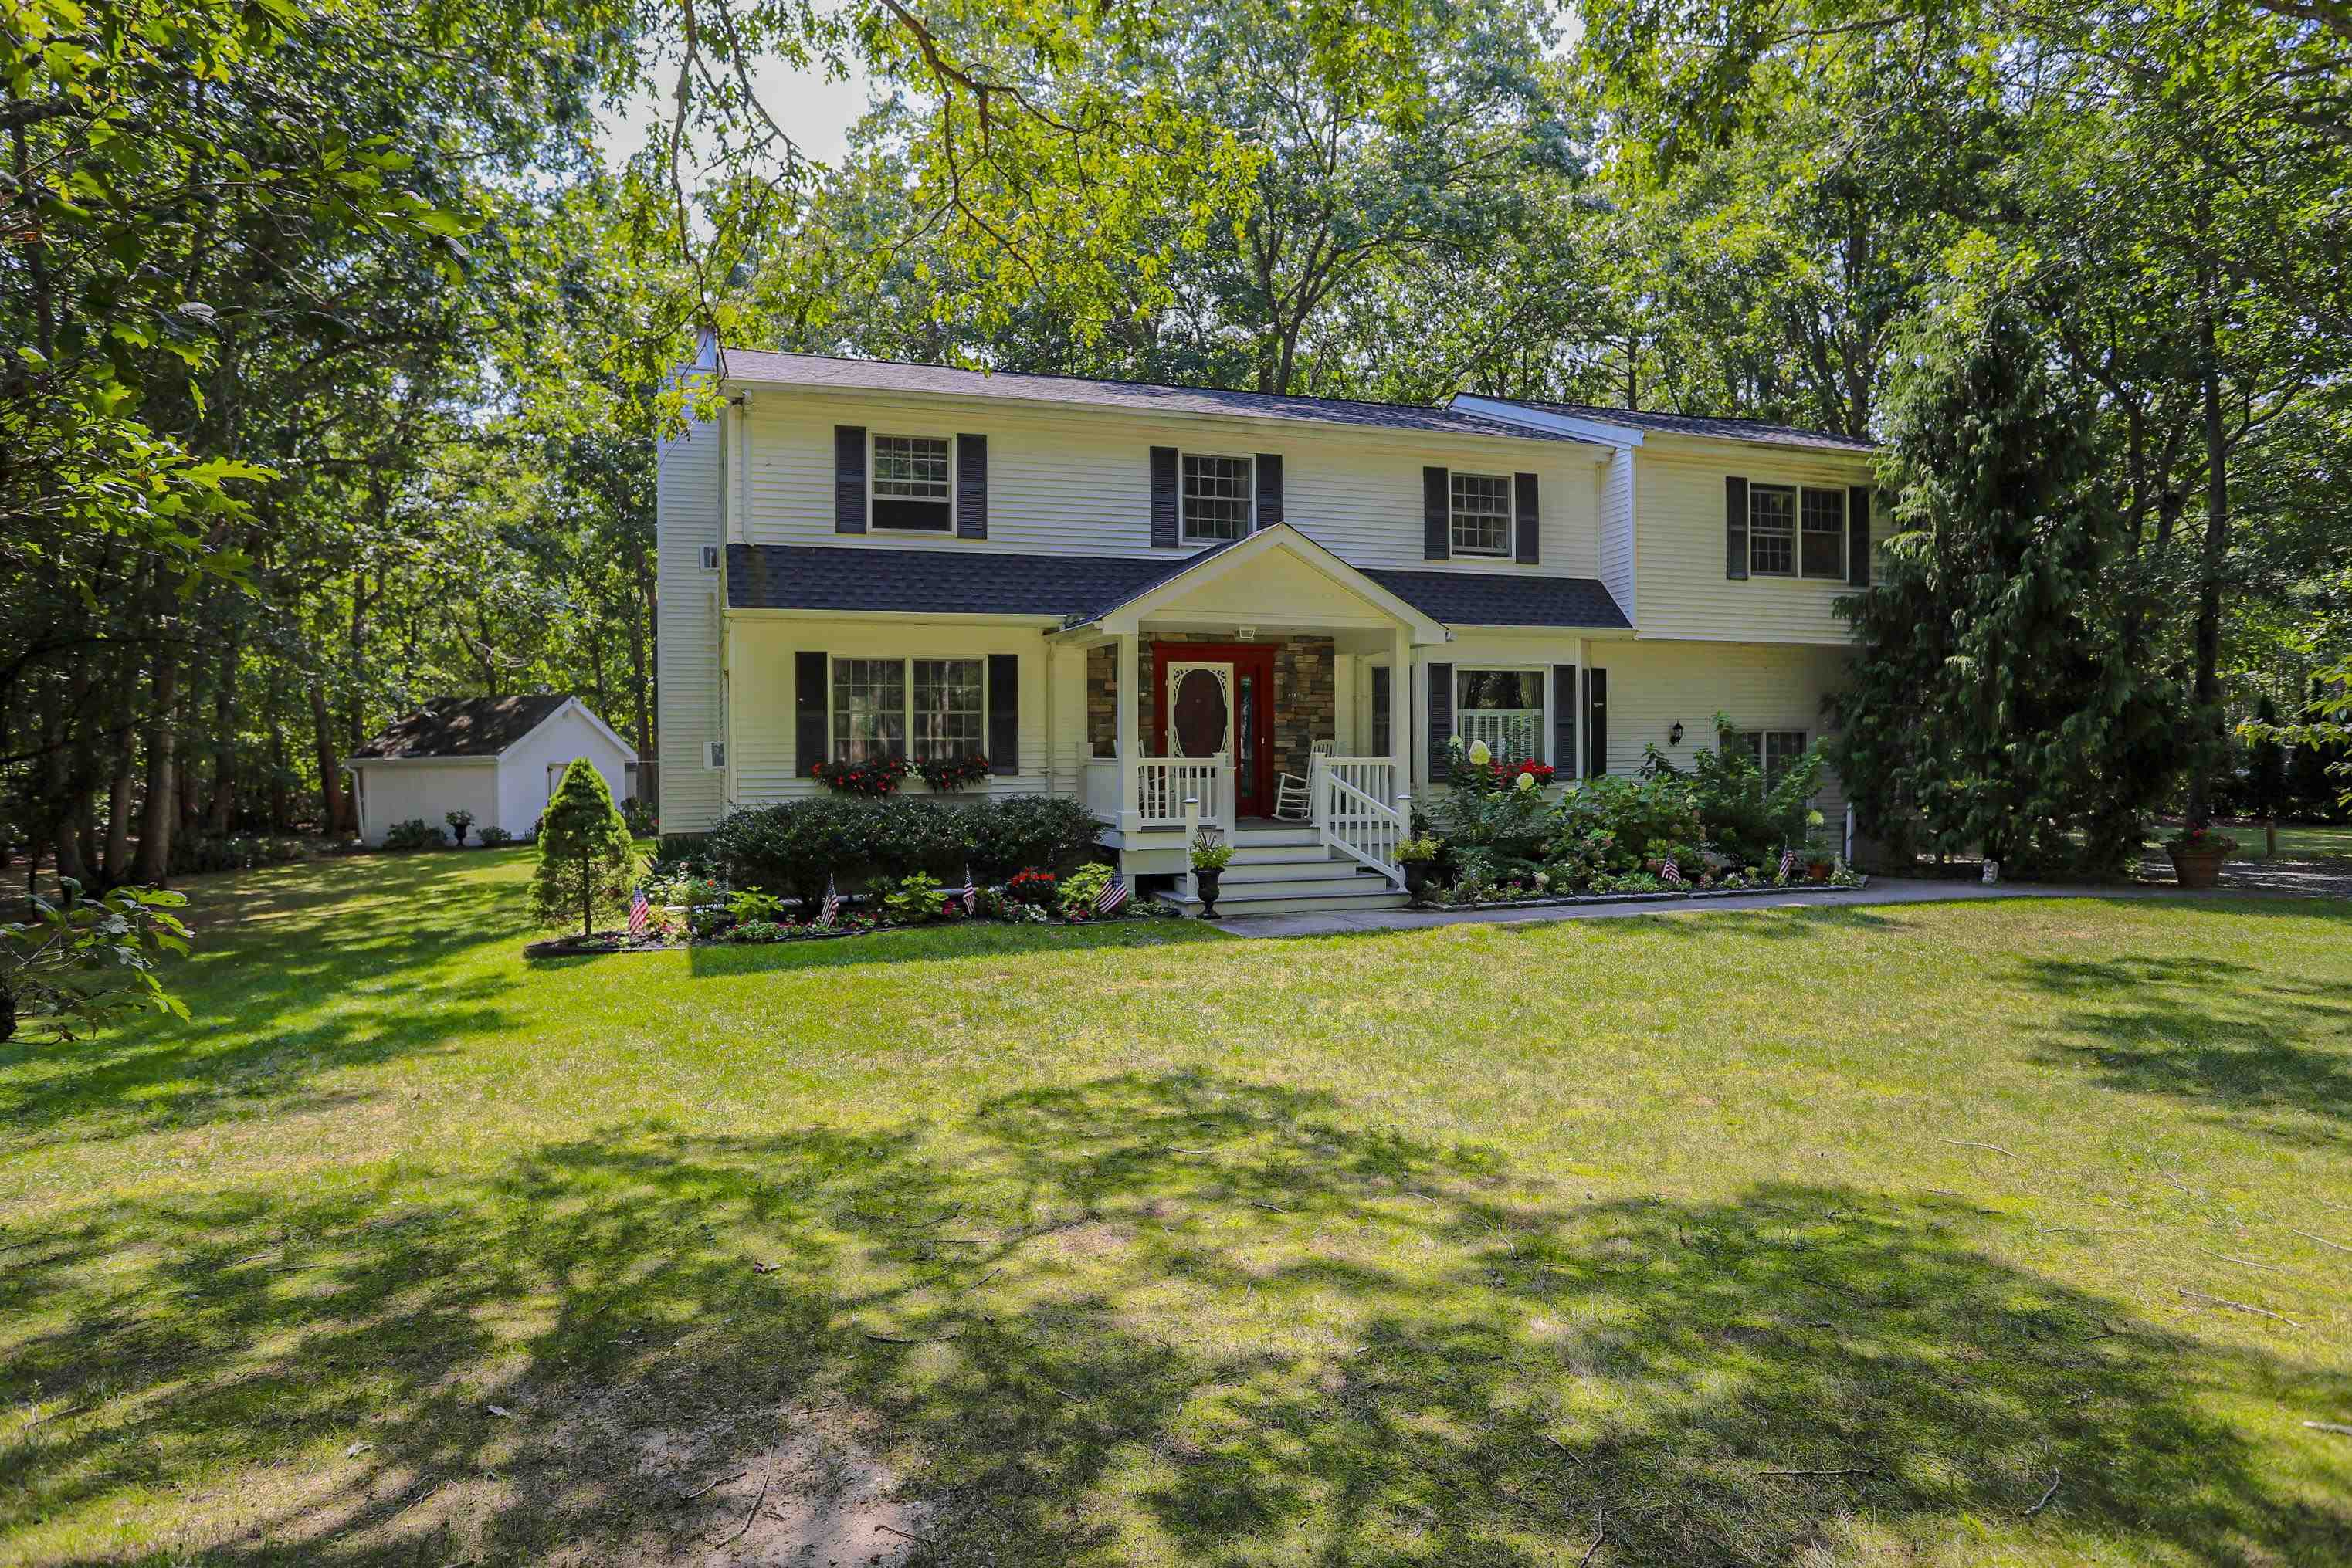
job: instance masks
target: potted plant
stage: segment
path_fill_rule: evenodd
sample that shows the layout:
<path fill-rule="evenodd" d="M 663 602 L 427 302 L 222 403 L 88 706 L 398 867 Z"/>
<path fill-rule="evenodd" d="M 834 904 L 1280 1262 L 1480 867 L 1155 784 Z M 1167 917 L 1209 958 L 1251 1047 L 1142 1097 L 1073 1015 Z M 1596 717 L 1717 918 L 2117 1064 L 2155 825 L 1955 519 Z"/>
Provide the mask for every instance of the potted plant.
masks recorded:
<path fill-rule="evenodd" d="M 470 810 L 460 808 L 445 813 L 445 820 L 450 828 L 453 843 L 460 847 L 464 845 L 469 831 L 476 818 Z"/>
<path fill-rule="evenodd" d="M 1824 819 L 1819 810 L 1808 810 L 1806 813 L 1806 866 L 1808 880 L 1818 883 L 1828 881 L 1833 869 L 1833 856 L 1820 843 Z"/>
<path fill-rule="evenodd" d="M 2215 831 L 2208 824 L 2186 827 L 2165 846 L 2175 869 L 2178 885 L 2184 889 L 2209 889 L 2217 886 L 2222 861 L 2239 847 L 2235 840 Z"/>
<path fill-rule="evenodd" d="M 1399 842 L 1396 853 L 1403 873 L 1405 889 L 1410 896 L 1418 901 L 1423 895 L 1443 846 L 1433 834 L 1418 837 L 1406 837 Z"/>
<path fill-rule="evenodd" d="M 1219 894 L 1223 871 L 1231 861 L 1234 849 L 1212 836 L 1208 830 L 1191 847 L 1190 862 L 1202 906 L 1202 919 L 1217 918 L 1214 905 Z"/>

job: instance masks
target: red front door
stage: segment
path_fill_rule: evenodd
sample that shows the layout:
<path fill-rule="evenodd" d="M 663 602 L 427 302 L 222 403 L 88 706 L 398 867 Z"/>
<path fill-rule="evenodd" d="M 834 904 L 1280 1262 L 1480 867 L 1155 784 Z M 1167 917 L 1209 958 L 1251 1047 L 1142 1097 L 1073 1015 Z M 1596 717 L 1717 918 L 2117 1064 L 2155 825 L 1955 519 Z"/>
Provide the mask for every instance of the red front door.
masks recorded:
<path fill-rule="evenodd" d="M 1265 816 L 1273 807 L 1271 720 L 1274 649 L 1266 645 L 1154 642 L 1154 716 L 1148 747 L 1152 756 L 1205 757 L 1227 751 L 1234 765 L 1236 815 Z"/>

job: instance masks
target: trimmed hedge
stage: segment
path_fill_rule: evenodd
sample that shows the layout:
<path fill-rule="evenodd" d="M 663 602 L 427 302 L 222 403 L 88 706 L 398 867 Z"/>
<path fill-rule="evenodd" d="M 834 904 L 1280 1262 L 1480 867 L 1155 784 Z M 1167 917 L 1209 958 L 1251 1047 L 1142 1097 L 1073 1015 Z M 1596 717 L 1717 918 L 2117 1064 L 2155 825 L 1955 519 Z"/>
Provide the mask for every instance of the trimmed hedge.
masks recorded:
<path fill-rule="evenodd" d="M 965 804 L 897 796 L 871 799 L 828 795 L 730 812 L 717 824 L 698 849 L 735 884 L 806 899 L 821 896 L 830 877 L 846 891 L 878 877 L 901 877 L 922 871 L 950 883 L 960 879 L 967 862 L 975 877 L 999 882 L 1025 868 L 1068 872 L 1091 853 L 1100 824 L 1080 801 L 1068 798 L 1018 796 Z"/>

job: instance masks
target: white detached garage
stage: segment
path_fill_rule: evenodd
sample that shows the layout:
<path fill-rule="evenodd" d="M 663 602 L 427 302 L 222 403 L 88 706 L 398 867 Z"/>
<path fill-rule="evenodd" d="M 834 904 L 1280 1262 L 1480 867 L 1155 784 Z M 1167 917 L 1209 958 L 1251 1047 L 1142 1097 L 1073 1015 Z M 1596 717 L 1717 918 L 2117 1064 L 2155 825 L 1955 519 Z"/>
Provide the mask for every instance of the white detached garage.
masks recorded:
<path fill-rule="evenodd" d="M 460 809 L 472 812 L 475 831 L 494 825 L 520 837 L 536 823 L 571 760 L 585 757 L 598 768 L 616 802 L 634 795 L 638 754 L 578 698 L 554 693 L 495 698 L 436 699 L 393 724 L 346 759 L 356 788 L 361 837 L 368 845 L 382 845 L 388 828 L 415 819 L 446 831 L 446 814 Z"/>

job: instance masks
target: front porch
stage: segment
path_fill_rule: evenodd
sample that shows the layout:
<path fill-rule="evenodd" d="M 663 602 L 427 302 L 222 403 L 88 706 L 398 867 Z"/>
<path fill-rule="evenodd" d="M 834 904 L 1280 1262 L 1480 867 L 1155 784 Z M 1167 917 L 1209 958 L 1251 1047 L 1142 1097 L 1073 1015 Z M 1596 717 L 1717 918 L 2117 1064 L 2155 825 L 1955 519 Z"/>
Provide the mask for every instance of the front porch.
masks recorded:
<path fill-rule="evenodd" d="M 1227 886 L 1263 900 L 1353 895 L 1392 893 L 1402 882 L 1395 851 L 1411 823 L 1409 673 L 1414 645 L 1444 642 L 1447 632 L 1289 528 L 1276 528 L 1219 552 L 1055 639 L 1085 655 L 1086 734 L 1065 738 L 1084 799 L 1130 875 L 1174 874 L 1190 890 L 1188 846 L 1204 826 L 1221 830 L 1237 847 Z M 1259 890 L 1259 883 L 1297 884 L 1282 894 Z"/>

